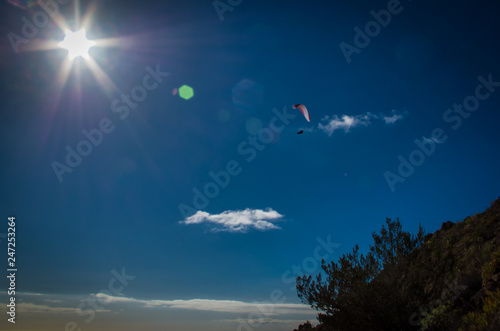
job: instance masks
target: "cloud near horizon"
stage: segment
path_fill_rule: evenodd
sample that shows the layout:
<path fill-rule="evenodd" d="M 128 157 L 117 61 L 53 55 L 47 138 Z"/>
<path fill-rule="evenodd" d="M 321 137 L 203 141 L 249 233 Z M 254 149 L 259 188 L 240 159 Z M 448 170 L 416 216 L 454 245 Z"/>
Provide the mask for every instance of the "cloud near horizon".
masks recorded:
<path fill-rule="evenodd" d="M 238 313 L 255 312 L 259 311 L 268 316 L 274 316 L 290 314 L 309 314 L 313 310 L 308 306 L 303 304 L 285 303 L 259 302 L 247 302 L 232 300 L 195 299 L 185 300 L 145 300 L 132 298 L 112 296 L 104 293 L 99 293 L 95 296 L 104 304 L 121 303 L 127 303 L 141 306 L 144 308 L 167 308 L 217 312 L 232 313 Z"/>
<path fill-rule="evenodd" d="M 198 211 L 193 215 L 188 217 L 183 221 L 178 222 L 185 225 L 207 223 L 213 226 L 211 230 L 215 232 L 225 231 L 230 232 L 237 232 L 244 233 L 253 228 L 260 231 L 282 229 L 269 221 L 283 218 L 283 215 L 269 208 L 265 210 L 257 209 L 250 209 L 248 208 L 244 210 L 226 211 L 219 214 L 209 214 L 208 212 Z"/>
<path fill-rule="evenodd" d="M 325 123 L 318 123 L 318 128 L 325 132 L 328 136 L 332 135 L 334 131 L 338 130 L 343 129 L 345 133 L 350 132 L 350 129 L 355 127 L 362 126 L 368 126 L 372 124 L 370 120 L 374 120 L 378 119 L 382 120 L 387 124 L 393 124 L 398 121 L 402 119 L 407 115 L 407 111 L 402 112 L 397 110 L 392 110 L 391 115 L 383 115 L 385 114 L 378 115 L 368 112 L 364 114 L 354 116 L 344 115 L 340 117 L 338 115 L 326 116 L 321 121 Z"/>
<path fill-rule="evenodd" d="M 155 300 L 139 299 L 131 297 L 115 296 L 100 292 L 89 296 L 95 299 L 99 309 L 95 311 L 101 314 L 108 313 L 122 309 L 127 310 L 131 308 L 134 310 L 143 309 L 176 309 L 213 312 L 220 313 L 239 314 L 253 312 L 260 312 L 271 320 L 280 315 L 307 315 L 315 311 L 307 305 L 292 303 L 264 301 L 260 302 L 247 302 L 235 300 L 205 299 L 193 299 Z M 82 310 L 78 307 L 83 300 L 81 296 L 77 295 L 72 296 L 52 294 L 40 294 L 39 298 L 29 297 L 24 293 L 19 295 L 24 298 L 18 305 L 19 312 L 27 314 L 81 314 Z"/>

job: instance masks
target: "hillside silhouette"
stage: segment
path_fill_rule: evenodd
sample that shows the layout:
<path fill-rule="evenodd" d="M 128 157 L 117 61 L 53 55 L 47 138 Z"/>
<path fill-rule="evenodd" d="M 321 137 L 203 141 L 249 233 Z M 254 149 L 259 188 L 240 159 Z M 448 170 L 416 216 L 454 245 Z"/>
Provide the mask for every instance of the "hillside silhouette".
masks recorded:
<path fill-rule="evenodd" d="M 357 245 L 351 253 L 345 254 L 335 263 L 322 260 L 322 272 L 314 277 L 310 276 L 297 277 L 297 293 L 303 302 L 318 310 L 318 324 L 314 328 L 308 320 L 293 331 L 318 330 L 326 331 L 338 330 L 500 330 L 500 197 L 484 212 L 468 217 L 458 223 L 444 222 L 438 231 L 426 235 L 421 225 L 416 236 L 402 230 L 401 221 L 388 219 L 379 233 L 373 233 L 374 244 L 367 254 L 359 254 Z"/>

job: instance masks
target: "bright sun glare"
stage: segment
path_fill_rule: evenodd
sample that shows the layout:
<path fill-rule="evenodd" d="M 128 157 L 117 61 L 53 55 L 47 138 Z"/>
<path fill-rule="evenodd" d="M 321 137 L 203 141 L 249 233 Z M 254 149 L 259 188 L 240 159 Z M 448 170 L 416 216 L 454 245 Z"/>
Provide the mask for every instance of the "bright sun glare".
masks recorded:
<path fill-rule="evenodd" d="M 81 57 L 85 59 L 85 67 L 89 69 L 101 87 L 108 93 L 120 91 L 116 85 L 94 59 L 89 54 L 89 49 L 94 46 L 99 47 L 119 46 L 132 44 L 132 42 L 126 38 L 113 38 L 90 40 L 86 38 L 86 28 L 90 25 L 91 19 L 96 7 L 95 3 L 89 6 L 85 15 L 81 21 L 80 16 L 78 1 L 76 1 L 75 10 L 75 20 L 74 25 L 79 27 L 79 30 L 75 32 L 71 31 L 66 23 L 64 18 L 60 15 L 54 16 L 54 21 L 64 33 L 64 38 L 61 42 L 52 40 L 45 41 L 41 41 L 37 43 L 32 43 L 30 50 L 42 50 L 63 49 L 67 50 L 68 55 L 61 63 L 60 69 L 56 83 L 61 89 L 60 93 L 54 98 L 54 108 L 58 105 L 63 89 L 76 62 L 74 58 Z M 78 64 L 74 69 L 78 71 L 82 69 Z"/>
<path fill-rule="evenodd" d="M 89 57 L 88 51 L 91 46 L 95 45 L 95 42 L 86 39 L 85 33 L 84 29 L 74 32 L 66 29 L 64 39 L 59 45 L 59 46 L 68 50 L 68 55 L 71 60 L 78 56 L 82 56 L 83 58 L 88 59 Z"/>

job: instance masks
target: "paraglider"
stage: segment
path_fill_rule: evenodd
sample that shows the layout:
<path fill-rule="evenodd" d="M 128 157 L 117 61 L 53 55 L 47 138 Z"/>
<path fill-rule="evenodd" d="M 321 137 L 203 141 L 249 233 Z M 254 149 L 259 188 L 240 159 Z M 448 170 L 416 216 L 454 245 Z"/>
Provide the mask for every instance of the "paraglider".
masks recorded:
<path fill-rule="evenodd" d="M 310 122 L 310 117 L 307 109 L 304 105 L 300 104 L 296 104 L 292 106 L 295 109 L 299 108 L 299 109 L 302 113 L 307 121 Z"/>
<path fill-rule="evenodd" d="M 295 104 L 294 103 L 293 108 L 296 109 L 298 108 L 302 113 L 307 121 L 310 122 L 310 117 L 307 109 L 304 105 L 300 104 Z M 303 132 L 303 130 L 301 130 L 296 134 L 302 134 Z"/>

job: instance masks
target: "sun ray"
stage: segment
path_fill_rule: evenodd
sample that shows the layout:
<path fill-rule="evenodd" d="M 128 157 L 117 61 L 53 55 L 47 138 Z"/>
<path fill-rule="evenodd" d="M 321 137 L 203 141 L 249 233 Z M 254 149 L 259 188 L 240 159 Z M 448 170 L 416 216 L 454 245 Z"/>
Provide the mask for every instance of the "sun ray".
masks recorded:
<path fill-rule="evenodd" d="M 61 34 L 56 34 L 58 40 L 47 40 L 33 39 L 24 49 L 28 51 L 45 51 L 67 49 L 68 55 L 62 61 L 54 83 L 55 92 L 48 105 L 52 117 L 54 117 L 62 99 L 71 74 L 75 81 L 72 85 L 72 96 L 74 102 L 81 104 L 82 89 L 81 82 L 82 69 L 90 70 L 101 91 L 112 101 L 114 95 L 122 93 L 120 89 L 100 65 L 99 51 L 94 48 L 116 48 L 122 50 L 132 50 L 136 52 L 146 45 L 151 33 L 164 32 L 164 28 L 158 31 L 135 34 L 127 36 L 87 40 L 85 33 L 91 29 L 91 23 L 97 7 L 95 3 L 91 3 L 86 9 L 84 15 L 80 18 L 80 11 L 79 0 L 75 4 L 74 12 L 75 16 L 72 24 L 66 22 L 60 13 L 53 17 L 54 21 L 64 34 L 64 38 L 60 39 Z M 149 45 L 148 51 L 160 51 L 156 47 L 160 45 Z M 85 112 L 75 109 L 75 116 L 85 116 Z M 97 56 L 96 60 L 91 56 Z"/>
<path fill-rule="evenodd" d="M 42 51 L 55 50 L 60 48 L 58 44 L 60 43 L 60 41 L 48 40 L 33 39 L 30 43 L 26 44 L 24 48 L 22 48 L 22 52 Z"/>
<path fill-rule="evenodd" d="M 80 25 L 78 21 L 76 26 L 80 26 L 80 28 L 85 29 L 87 29 L 90 25 L 92 21 L 94 12 L 95 12 L 96 8 L 96 7 L 95 3 L 91 3 L 87 9 L 85 16 L 83 17 L 81 25 Z"/>
<path fill-rule="evenodd" d="M 116 38 L 110 38 L 98 39 L 94 40 L 98 46 L 111 47 L 130 48 L 135 45 L 134 44 L 131 38 L 123 37 L 120 37 Z"/>
<path fill-rule="evenodd" d="M 75 26 L 80 26 L 80 2 L 81 1 L 77 0 L 75 2 L 74 10 Z"/>
<path fill-rule="evenodd" d="M 57 77 L 56 84 L 57 89 L 59 92 L 53 99 L 52 103 L 49 107 L 50 110 L 53 111 L 58 107 L 60 99 L 61 99 L 64 86 L 65 86 L 72 68 L 72 61 L 69 60 L 69 58 L 65 58 L 61 66 L 61 68 L 59 72 Z"/>
<path fill-rule="evenodd" d="M 113 92 L 121 93 L 120 89 L 117 86 L 102 69 L 94 59 L 90 58 L 86 59 L 86 63 L 94 76 L 99 85 L 105 90 L 107 95 L 111 96 Z"/>
<path fill-rule="evenodd" d="M 70 28 L 66 23 L 66 21 L 64 17 L 58 12 L 54 14 L 53 13 L 52 20 L 54 21 L 61 31 L 65 31 L 65 30 Z M 78 5 L 78 4 L 79 3 L 75 4 Z"/>

